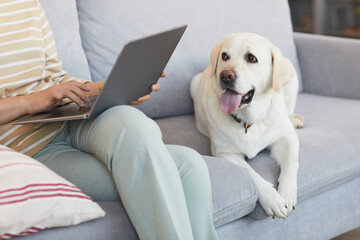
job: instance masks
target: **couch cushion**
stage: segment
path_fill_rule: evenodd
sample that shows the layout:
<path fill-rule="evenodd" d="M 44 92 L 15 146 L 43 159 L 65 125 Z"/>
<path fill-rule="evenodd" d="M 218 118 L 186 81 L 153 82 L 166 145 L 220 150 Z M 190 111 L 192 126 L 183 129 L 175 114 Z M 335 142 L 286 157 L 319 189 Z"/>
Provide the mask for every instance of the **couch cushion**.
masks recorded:
<path fill-rule="evenodd" d="M 186 115 L 182 116 L 164 118 L 155 120 L 160 127 L 163 135 L 163 142 L 170 144 L 175 144 L 187 146 L 193 148 L 203 155 L 211 156 L 210 139 L 204 135 L 201 134 L 196 128 L 196 124 L 194 115 Z"/>
<path fill-rule="evenodd" d="M 204 158 L 207 164 L 209 170 L 212 190 L 213 208 L 213 218 L 214 226 L 217 227 L 221 226 L 240 218 L 250 213 L 254 210 L 258 196 L 257 191 L 253 182 L 249 175 L 241 168 L 217 158 L 206 156 Z"/>
<path fill-rule="evenodd" d="M 289 57 L 294 64 L 297 70 L 299 70 L 294 43 L 288 4 L 287 0 L 271 1 L 254 0 L 250 1 L 242 0 L 230 0 L 225 3 L 221 0 L 207 0 L 201 1 L 185 0 L 179 1 L 155 0 L 150 3 L 145 0 L 134 1 L 116 0 L 77 0 L 80 24 L 80 29 L 84 48 L 88 59 L 93 81 L 104 81 L 112 67 L 117 55 L 126 41 L 186 23 L 190 26 L 185 33 L 167 67 L 168 77 L 159 81 L 162 85 L 162 91 L 155 94 L 151 101 L 144 104 L 139 108 L 151 117 L 162 117 L 166 116 L 188 114 L 193 112 L 193 107 L 189 93 L 189 82 L 195 74 L 204 70 L 210 62 L 210 52 L 217 42 L 226 34 L 237 32 L 253 32 L 263 35 L 281 48 L 285 56 Z"/>
<path fill-rule="evenodd" d="M 64 0 L 58 1 L 40 0 L 42 6 L 45 12 L 53 32 L 58 52 L 58 55 L 63 64 L 63 69 L 73 76 L 83 79 L 91 79 L 89 68 L 85 54 L 81 44 L 81 40 L 79 30 L 79 24 L 75 0 Z"/>
<path fill-rule="evenodd" d="M 358 132 L 360 115 L 360 101 L 319 96 L 308 94 L 300 94 L 298 100 L 296 112 L 302 115 L 305 119 L 305 128 L 297 130 L 300 142 L 300 152 L 299 161 L 300 165 L 298 177 L 298 201 L 301 201 L 360 175 L 360 158 L 358 154 L 360 139 Z M 189 116 L 169 118 L 157 121 L 163 131 L 163 138 L 166 143 L 172 143 L 174 142 L 194 148 L 202 153 L 206 153 L 210 152 L 210 146 L 205 146 L 206 141 L 205 137 L 196 130 L 194 117 L 190 115 Z M 250 165 L 261 175 L 267 180 L 276 185 L 280 170 L 276 163 L 269 156 L 268 151 L 263 151 L 256 158 L 249 160 Z M 265 211 L 258 205 L 251 216 L 258 219 L 265 217 Z M 190 127 L 185 129 L 185 125 Z M 193 124 L 189 124 L 192 120 Z"/>

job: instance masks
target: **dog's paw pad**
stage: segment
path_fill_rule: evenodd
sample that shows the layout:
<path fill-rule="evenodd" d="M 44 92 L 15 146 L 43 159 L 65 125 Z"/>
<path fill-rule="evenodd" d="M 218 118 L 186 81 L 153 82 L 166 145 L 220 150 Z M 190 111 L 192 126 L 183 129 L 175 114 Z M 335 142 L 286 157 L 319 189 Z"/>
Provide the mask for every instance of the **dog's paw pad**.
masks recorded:
<path fill-rule="evenodd" d="M 304 118 L 302 116 L 295 114 L 291 115 L 289 117 L 294 127 L 298 129 L 301 128 L 305 127 L 304 126 Z"/>

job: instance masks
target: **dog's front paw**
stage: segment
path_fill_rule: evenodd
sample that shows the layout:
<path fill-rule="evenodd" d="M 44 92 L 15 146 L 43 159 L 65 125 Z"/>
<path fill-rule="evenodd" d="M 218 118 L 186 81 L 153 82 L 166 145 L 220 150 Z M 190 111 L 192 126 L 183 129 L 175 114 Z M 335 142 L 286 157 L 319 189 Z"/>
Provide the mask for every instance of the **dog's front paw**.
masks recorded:
<path fill-rule="evenodd" d="M 297 202 L 297 187 L 296 183 L 292 184 L 288 183 L 280 183 L 278 188 L 278 192 L 283 198 L 287 207 L 287 216 L 293 210 L 295 210 L 295 206 Z"/>
<path fill-rule="evenodd" d="M 298 129 L 301 128 L 305 127 L 304 126 L 304 119 L 301 115 L 293 114 L 294 115 L 290 115 L 289 117 L 294 127 Z"/>
<path fill-rule="evenodd" d="M 259 201 L 261 205 L 265 211 L 269 216 L 281 218 L 286 219 L 288 215 L 288 213 L 286 203 L 282 196 L 277 192 L 274 186 L 270 183 L 266 181 L 265 181 L 258 185 L 258 189 Z"/>

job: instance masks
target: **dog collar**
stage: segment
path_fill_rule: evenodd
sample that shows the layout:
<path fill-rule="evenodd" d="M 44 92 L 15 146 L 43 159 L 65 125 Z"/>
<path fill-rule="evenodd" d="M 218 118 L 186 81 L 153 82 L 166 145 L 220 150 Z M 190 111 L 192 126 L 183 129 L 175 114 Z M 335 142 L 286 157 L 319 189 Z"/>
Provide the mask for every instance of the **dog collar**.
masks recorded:
<path fill-rule="evenodd" d="M 246 135 L 249 127 L 250 128 L 252 125 L 253 124 L 250 124 L 244 121 L 243 124 L 245 132 Z M 231 114 L 231 115 L 234 119 L 236 122 L 241 123 L 242 121 L 243 120 L 239 118 L 235 115 Z"/>

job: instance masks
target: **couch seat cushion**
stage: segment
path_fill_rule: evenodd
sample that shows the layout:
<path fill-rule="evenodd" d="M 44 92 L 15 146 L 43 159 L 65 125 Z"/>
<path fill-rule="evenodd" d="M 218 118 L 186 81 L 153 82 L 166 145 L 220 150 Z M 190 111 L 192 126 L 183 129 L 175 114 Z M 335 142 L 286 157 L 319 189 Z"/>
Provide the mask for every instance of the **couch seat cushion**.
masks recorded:
<path fill-rule="evenodd" d="M 213 210 L 213 218 L 214 226 L 217 227 L 221 226 L 238 219 L 250 213 L 254 210 L 258 196 L 257 191 L 253 182 L 249 175 L 242 169 L 232 164 L 221 159 L 207 156 L 203 156 L 206 162 L 209 170 L 212 190 Z"/>
<path fill-rule="evenodd" d="M 300 165 L 298 177 L 298 202 L 318 194 L 360 175 L 360 158 L 358 154 L 358 150 L 360 146 L 360 136 L 358 133 L 360 114 L 360 101 L 356 100 L 344 99 L 327 97 L 308 94 L 300 94 L 298 99 L 296 112 L 305 118 L 305 128 L 297 130 L 300 142 L 300 148 L 299 161 Z M 196 129 L 194 116 L 188 116 L 178 117 L 163 119 L 157 121 L 163 131 L 163 138 L 166 143 L 173 143 L 180 144 L 194 148 L 203 154 L 210 154 L 210 145 L 206 145 L 206 137 L 200 134 Z M 276 163 L 269 156 L 268 151 L 263 151 L 256 158 L 249 160 L 250 165 L 261 175 L 267 180 L 276 185 L 280 170 Z M 258 203 L 255 210 L 250 216 L 259 219 L 266 217 L 265 213 Z"/>
<path fill-rule="evenodd" d="M 196 128 L 196 124 L 194 115 L 185 115 L 183 116 L 179 116 L 175 117 L 165 118 L 155 120 L 161 128 L 163 139 L 164 142 L 168 144 L 175 144 L 187 146 L 197 150 L 200 154 L 204 155 L 211 156 L 210 139 L 204 135 L 201 134 Z"/>

